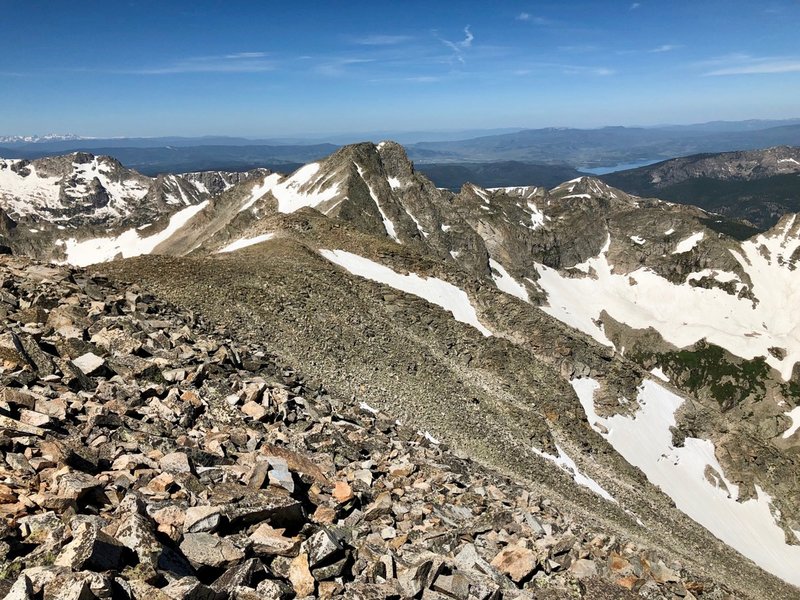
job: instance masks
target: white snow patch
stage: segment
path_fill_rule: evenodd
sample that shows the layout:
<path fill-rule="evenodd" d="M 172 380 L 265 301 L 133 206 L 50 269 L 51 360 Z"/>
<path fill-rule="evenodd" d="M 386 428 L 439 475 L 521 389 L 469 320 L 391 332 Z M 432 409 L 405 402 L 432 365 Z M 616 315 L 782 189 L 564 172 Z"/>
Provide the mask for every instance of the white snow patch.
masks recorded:
<path fill-rule="evenodd" d="M 531 229 L 535 230 L 545 225 L 545 219 L 549 220 L 550 218 L 545 216 L 545 214 L 534 204 L 528 201 L 527 205 L 531 213 L 531 221 L 532 225 Z"/>
<path fill-rule="evenodd" d="M 387 234 L 396 242 L 401 243 L 398 237 L 393 223 L 383 209 L 377 195 L 370 184 L 364 177 L 364 171 L 360 165 L 355 165 L 360 176 L 366 185 L 372 198 L 376 205 L 381 216 Z"/>
<path fill-rule="evenodd" d="M 694 248 L 704 237 L 704 232 L 700 231 L 693 234 L 687 238 L 678 243 L 675 249 L 671 254 L 680 254 L 688 252 Z"/>
<path fill-rule="evenodd" d="M 779 159 L 778 162 L 781 163 L 786 163 L 790 162 L 795 164 L 800 165 L 800 162 L 793 158 L 788 158 L 784 159 Z"/>
<path fill-rule="evenodd" d="M 518 298 L 526 302 L 530 300 L 526 288 L 512 277 L 502 266 L 500 263 L 490 258 L 489 263 L 492 270 L 497 272 L 497 275 L 492 271 L 492 278 L 498 288 L 502 291 Z"/>
<path fill-rule="evenodd" d="M 459 251 L 452 251 L 451 249 L 450 254 L 453 259 L 457 259 L 460 256 L 461 252 Z"/>
<path fill-rule="evenodd" d="M 486 204 L 490 203 L 489 195 L 488 195 L 486 191 L 477 186 L 473 185 L 472 184 L 472 188 L 476 195 L 478 195 Z"/>
<path fill-rule="evenodd" d="M 418 431 L 418 434 L 423 435 L 423 437 L 433 444 L 435 445 L 439 445 L 440 441 L 429 433 L 428 431 Z"/>
<path fill-rule="evenodd" d="M 429 237 L 430 234 L 426 232 L 423 228 L 421 224 L 415 216 L 410 212 L 406 209 L 406 212 L 413 221 L 415 224 L 418 230 L 422 235 L 425 238 Z"/>
<path fill-rule="evenodd" d="M 404 187 L 404 185 L 400 180 L 399 178 L 390 176 L 387 179 L 387 180 L 392 190 L 393 189 L 400 189 Z"/>
<path fill-rule="evenodd" d="M 612 502 L 617 503 L 616 499 L 594 480 L 581 472 L 572 458 L 568 456 L 558 444 L 555 445 L 558 452 L 558 456 L 551 455 L 536 448 L 532 448 L 533 452 L 539 456 L 548 460 L 556 464 L 561 469 L 569 474 L 577 484 L 587 488 L 607 500 Z"/>
<path fill-rule="evenodd" d="M 635 236 L 630 236 L 631 241 L 638 245 L 642 245 L 646 243 L 646 239 L 633 235 Z"/>
<path fill-rule="evenodd" d="M 800 427 L 800 405 L 788 412 L 784 413 L 784 414 L 792 419 L 792 425 L 783 433 L 782 438 L 786 439 L 792 436 Z"/>
<path fill-rule="evenodd" d="M 562 199 L 574 198 L 587 199 L 591 199 L 591 194 L 581 193 L 579 194 L 571 194 L 563 196 Z"/>
<path fill-rule="evenodd" d="M 66 263 L 78 266 L 86 266 L 97 263 L 109 261 L 119 256 L 123 258 L 138 256 L 151 253 L 156 246 L 168 239 L 184 226 L 193 217 L 209 204 L 207 200 L 199 204 L 185 208 L 172 215 L 166 229 L 142 239 L 136 229 L 130 229 L 117 236 L 104 238 L 96 238 L 78 242 L 73 238 L 65 240 Z"/>
<path fill-rule="evenodd" d="M 674 228 L 670 228 L 663 233 L 666 235 L 670 235 L 675 232 L 675 230 Z"/>
<path fill-rule="evenodd" d="M 703 338 L 744 359 L 764 356 L 768 364 L 780 371 L 785 381 L 790 379 L 793 367 L 800 358 L 800 315 L 795 309 L 800 303 L 800 281 L 797 268 L 789 259 L 800 247 L 800 238 L 790 234 L 791 220 L 783 231 L 743 242 L 733 254 L 752 283 L 752 291 L 759 302 L 755 304 L 747 298 L 730 294 L 719 288 L 704 289 L 687 283 L 673 284 L 645 267 L 629 273 L 614 274 L 604 251 L 574 268 L 590 275 L 583 277 L 568 276 L 542 265 L 536 267 L 540 274 L 538 285 L 547 293 L 549 305 L 541 307 L 551 315 L 595 338 L 599 342 L 612 346 L 597 323 L 603 310 L 614 319 L 636 329 L 654 328 L 668 342 L 680 348 L 688 347 Z M 786 349 L 786 357 L 782 360 L 768 352 L 773 347 Z M 719 272 L 715 275 L 722 281 L 733 281 L 733 276 Z"/>
<path fill-rule="evenodd" d="M 687 275 L 686 281 L 699 280 L 703 279 L 705 277 L 710 277 L 722 283 L 725 283 L 735 281 L 739 281 L 739 277 L 736 273 L 707 268 L 700 271 L 694 272 Z"/>
<path fill-rule="evenodd" d="M 656 367 L 651 369 L 650 373 L 662 381 L 669 382 L 670 378 L 666 375 L 660 367 Z"/>
<path fill-rule="evenodd" d="M 448 232 L 451 228 L 452 230 L 452 226 L 443 224 L 440 227 L 442 232 Z"/>
<path fill-rule="evenodd" d="M 385 266 L 364 257 L 341 250 L 323 250 L 319 252 L 328 260 L 342 267 L 352 274 L 385 284 L 404 292 L 418 296 L 451 312 L 456 320 L 473 326 L 485 336 L 492 336 L 491 332 L 481 324 L 466 292 L 447 282 L 434 277 L 422 277 L 414 273 L 406 275 L 400 274 Z"/>
<path fill-rule="evenodd" d="M 373 414 L 377 414 L 379 411 L 371 406 L 365 402 L 363 402 L 363 401 L 359 403 L 359 408 Z"/>
<path fill-rule="evenodd" d="M 267 233 L 249 238 L 242 238 L 226 246 L 218 251 L 218 253 L 226 253 L 231 252 L 269 240 L 276 235 L 273 233 Z"/>
<path fill-rule="evenodd" d="M 598 416 L 594 408 L 594 391 L 600 388 L 598 382 L 585 378 L 571 381 L 590 423 L 596 431 L 601 431 L 596 424 L 602 425 L 609 433 L 602 434 L 629 463 L 641 469 L 652 483 L 660 487 L 675 503 L 679 509 L 724 542 L 773 574 L 794 585 L 800 584 L 800 547 L 786 545 L 783 531 L 776 523 L 771 510 L 769 495 L 756 486 L 757 498 L 737 503 L 738 487 L 728 480 L 716 458 L 714 445 L 711 441 L 687 437 L 682 448 L 673 447 L 670 428 L 676 425 L 674 414 L 684 400 L 654 381 L 644 381 L 639 390 L 638 401 L 641 407 L 633 417 L 618 415 L 605 419 Z"/>
<path fill-rule="evenodd" d="M 239 212 L 242 212 L 251 208 L 257 201 L 260 198 L 273 189 L 282 177 L 278 173 L 273 173 L 264 178 L 263 182 L 253 185 L 250 195 L 240 207 Z"/>
<path fill-rule="evenodd" d="M 278 201 L 278 211 L 282 213 L 292 213 L 304 207 L 315 207 L 334 198 L 338 193 L 339 186 L 336 182 L 325 185 L 328 180 L 321 177 L 314 178 L 320 168 L 320 163 L 309 163 L 284 180 L 274 186 L 271 191 Z"/>

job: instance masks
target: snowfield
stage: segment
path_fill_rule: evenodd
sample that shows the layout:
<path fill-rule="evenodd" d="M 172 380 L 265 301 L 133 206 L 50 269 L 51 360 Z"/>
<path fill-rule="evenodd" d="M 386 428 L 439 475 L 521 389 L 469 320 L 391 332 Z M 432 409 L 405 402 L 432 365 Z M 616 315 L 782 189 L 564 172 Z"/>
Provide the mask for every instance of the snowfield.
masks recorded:
<path fill-rule="evenodd" d="M 352 274 L 384 284 L 404 292 L 418 296 L 451 312 L 456 320 L 473 326 L 485 336 L 492 336 L 491 331 L 481 324 L 466 292 L 448 282 L 432 277 L 422 277 L 414 273 L 406 275 L 400 274 L 385 266 L 361 256 L 341 250 L 327 250 L 323 249 L 319 252 L 331 262 L 343 268 Z"/>
<path fill-rule="evenodd" d="M 117 236 L 84 240 L 79 242 L 73 238 L 65 240 L 58 240 L 56 244 L 64 246 L 64 251 L 66 255 L 66 263 L 81 267 L 112 260 L 117 257 L 128 258 L 152 253 L 155 247 L 172 236 L 185 225 L 193 217 L 207 206 L 209 202 L 205 201 L 199 204 L 188 207 L 172 215 L 166 228 L 154 235 L 142 238 L 137 229 L 129 229 Z"/>
<path fill-rule="evenodd" d="M 594 407 L 594 394 L 600 383 L 588 377 L 571 381 L 585 412 L 590 426 L 597 431 L 631 464 L 641 469 L 651 483 L 656 485 L 673 500 L 678 508 L 721 540 L 753 561 L 767 571 L 794 585 L 800 585 L 800 546 L 786 545 L 783 531 L 776 523 L 772 513 L 770 496 L 756 486 L 757 498 L 737 503 L 738 487 L 727 479 L 716 457 L 714 444 L 706 439 L 686 438 L 683 448 L 673 447 L 670 429 L 676 422 L 674 414 L 684 400 L 655 381 L 647 380 L 642 383 L 637 400 L 641 407 L 633 417 L 617 415 L 606 419 L 598 416 Z"/>
<path fill-rule="evenodd" d="M 568 456 L 558 444 L 555 445 L 558 452 L 558 456 L 554 456 L 535 448 L 532 448 L 533 452 L 539 456 L 554 463 L 561 469 L 569 474 L 577 484 L 587 488 L 607 500 L 616 503 L 618 501 L 595 481 L 581 472 L 572 458 Z"/>
<path fill-rule="evenodd" d="M 511 276 L 502 266 L 502 265 L 493 259 L 489 259 L 489 264 L 492 270 L 497 272 L 497 276 L 492 272 L 492 278 L 498 288 L 502 291 L 518 298 L 526 302 L 530 301 L 526 288 Z"/>
<path fill-rule="evenodd" d="M 316 207 L 325 202 L 334 198 L 338 193 L 338 184 L 329 182 L 319 177 L 315 178 L 320 168 L 320 163 L 311 163 L 301 168 L 289 177 L 277 184 L 270 190 L 278 201 L 278 210 L 282 213 L 292 213 L 304 207 Z"/>
<path fill-rule="evenodd" d="M 783 229 L 770 236 L 764 234 L 742 243 L 739 250 L 731 251 L 752 282 L 752 290 L 759 303 L 731 295 L 718 288 L 707 289 L 686 284 L 675 285 L 645 267 L 624 275 L 613 273 L 607 257 L 610 238 L 599 255 L 574 268 L 589 275 L 585 277 L 571 277 L 542 265 L 536 265 L 540 275 L 538 283 L 548 296 L 548 305 L 542 309 L 565 323 L 586 333 L 602 344 L 613 346 L 599 323 L 600 313 L 605 310 L 612 318 L 636 329 L 654 328 L 667 341 L 679 347 L 689 346 L 704 338 L 742 358 L 751 359 L 761 356 L 787 380 L 791 377 L 793 365 L 800 359 L 800 316 L 795 308 L 800 304 L 800 273 L 789 259 L 800 247 L 800 237 L 791 233 L 794 222 L 792 217 Z M 735 274 L 716 272 L 713 276 L 722 282 L 739 280 Z M 784 348 L 787 354 L 784 359 L 777 358 L 768 351 L 772 347 Z M 693 278 L 707 274 L 701 271 L 688 277 Z M 698 240 L 700 236 L 695 235 L 688 239 Z"/>
<path fill-rule="evenodd" d="M 272 233 L 266 233 L 254 237 L 246 238 L 241 238 L 217 251 L 217 253 L 228 253 L 266 241 L 270 240 L 276 234 Z"/>

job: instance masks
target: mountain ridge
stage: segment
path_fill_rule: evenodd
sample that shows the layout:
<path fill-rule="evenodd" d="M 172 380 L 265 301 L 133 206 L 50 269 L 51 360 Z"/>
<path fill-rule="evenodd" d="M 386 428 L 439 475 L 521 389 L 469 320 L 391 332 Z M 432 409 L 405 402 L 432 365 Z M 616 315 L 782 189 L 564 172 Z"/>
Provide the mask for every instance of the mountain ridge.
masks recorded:
<path fill-rule="evenodd" d="M 714 544 L 712 534 L 670 507 L 672 503 L 731 546 L 787 580 L 800 529 L 795 450 L 799 442 L 790 414 L 797 405 L 797 344 L 791 313 L 776 305 L 787 293 L 773 293 L 778 282 L 791 292 L 800 234 L 790 216 L 760 237 L 742 243 L 705 225 L 711 214 L 698 208 L 633 196 L 592 177 L 579 177 L 550 189 L 531 187 L 488 189 L 466 183 L 457 193 L 439 189 L 416 170 L 401 145 L 388 142 L 348 146 L 287 176 L 262 172 L 206 200 L 170 215 L 165 237 L 154 239 L 144 256 L 92 266 L 115 279 L 140 282 L 174 303 L 234 330 L 245 340 L 267 339 L 283 357 L 328 382 L 333 390 L 391 411 L 493 467 L 528 478 L 550 459 L 575 461 L 571 479 L 543 470 L 537 490 L 552 486 L 557 501 L 630 535 L 645 535 L 625 507 L 654 529 L 664 545 L 684 559 Z M 620 435 L 653 418 L 653 439 L 665 445 L 661 452 L 683 458 L 669 468 L 632 457 Z M 113 242 L 107 255 L 91 254 L 111 237 L 79 239 L 61 255 L 58 244 L 41 248 L 60 260 L 113 259 L 118 253 Z M 715 577 L 727 577 L 756 597 L 755 589 L 736 570 L 733 551 L 722 549 Z M 563 487 L 580 473 L 602 487 L 615 501 L 594 492 Z M 730 530 L 711 519 L 704 503 L 715 503 L 736 526 Z M 691 480 L 698 499 L 690 505 L 670 483 Z M 765 538 L 750 539 L 735 534 L 756 518 Z M 661 297 L 677 298 L 673 312 L 655 315 Z M 665 413 L 652 416 L 647 407 L 661 405 Z M 85 244 L 85 252 L 70 256 L 77 244 Z M 673 497 L 656 490 L 653 477 Z"/>

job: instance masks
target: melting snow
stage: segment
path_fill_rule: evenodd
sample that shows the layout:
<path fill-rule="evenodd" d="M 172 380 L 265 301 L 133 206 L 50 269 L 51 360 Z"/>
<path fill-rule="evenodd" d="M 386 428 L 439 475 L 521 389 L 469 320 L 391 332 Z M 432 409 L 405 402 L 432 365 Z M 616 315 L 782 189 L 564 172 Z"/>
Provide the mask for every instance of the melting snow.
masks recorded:
<path fill-rule="evenodd" d="M 451 312 L 456 320 L 473 326 L 485 336 L 492 336 L 491 332 L 481 324 L 466 292 L 448 282 L 432 277 L 422 277 L 414 273 L 406 275 L 400 274 L 385 266 L 361 256 L 340 250 L 323 250 L 319 252 L 327 259 L 355 275 L 388 285 L 398 290 L 418 296 Z"/>
<path fill-rule="evenodd" d="M 278 173 L 273 173 L 264 178 L 262 183 L 256 183 L 252 188 L 250 196 L 245 201 L 240 208 L 238 212 L 242 212 L 251 208 L 263 195 L 272 190 L 282 177 Z"/>
<path fill-rule="evenodd" d="M 714 269 L 703 269 L 703 270 L 691 273 L 686 278 L 687 281 L 698 279 L 699 280 L 705 277 L 710 277 L 722 282 L 739 281 L 739 275 L 729 271 L 722 271 Z"/>
<path fill-rule="evenodd" d="M 532 225 L 531 229 L 535 230 L 545 225 L 545 218 L 550 219 L 544 215 L 544 213 L 534 204 L 528 201 L 527 205 L 531 213 L 531 219 Z"/>
<path fill-rule="evenodd" d="M 139 236 L 137 229 L 130 229 L 117 236 L 91 239 L 78 242 L 73 238 L 56 242 L 65 245 L 66 262 L 78 266 L 86 266 L 97 263 L 109 261 L 119 256 L 125 258 L 149 254 L 161 243 L 169 238 L 185 225 L 188 221 L 208 205 L 208 200 L 199 204 L 188 207 L 172 215 L 166 228 L 154 235 L 143 238 Z"/>
<path fill-rule="evenodd" d="M 569 277 L 543 265 L 536 265 L 541 277 L 537 283 L 548 295 L 549 306 L 541 307 L 549 314 L 591 336 L 601 343 L 612 346 L 598 322 L 601 312 L 605 310 L 612 318 L 636 329 L 654 328 L 669 342 L 680 348 L 689 346 L 703 338 L 747 360 L 764 355 L 768 364 L 780 371 L 784 379 L 789 380 L 794 365 L 800 358 L 800 319 L 795 309 L 800 303 L 800 279 L 787 260 L 800 246 L 800 238 L 790 236 L 791 219 L 786 229 L 770 237 L 763 235 L 741 244 L 740 251 L 731 251 L 752 281 L 752 288 L 758 303 L 732 295 L 719 288 L 706 289 L 685 283 L 677 286 L 644 267 L 629 274 L 613 274 L 605 252 L 575 267 L 585 273 L 593 272 L 591 277 Z M 786 349 L 786 357 L 782 360 L 769 353 L 771 346 Z M 716 273 L 720 281 L 734 280 L 721 272 Z"/>
<path fill-rule="evenodd" d="M 429 233 L 426 232 L 423 228 L 421 224 L 418 220 L 412 213 L 407 210 L 406 211 L 406 212 L 413 221 L 415 224 L 418 230 L 422 235 L 425 238 L 429 237 Z"/>
<path fill-rule="evenodd" d="M 428 431 L 419 431 L 418 433 L 421 435 L 430 442 L 435 445 L 439 445 L 440 441 L 436 438 L 431 435 Z"/>
<path fill-rule="evenodd" d="M 646 243 L 646 239 L 639 237 L 641 236 L 630 236 L 630 238 L 635 244 L 642 245 Z"/>
<path fill-rule="evenodd" d="M 795 164 L 800 165 L 800 162 L 793 158 L 788 158 L 784 159 L 779 159 L 778 162 L 781 163 L 785 163 L 790 162 Z"/>
<path fill-rule="evenodd" d="M 704 232 L 700 231 L 693 234 L 687 238 L 678 243 L 675 249 L 671 254 L 680 254 L 688 252 L 694 248 L 704 237 Z"/>
<path fill-rule="evenodd" d="M 231 252 L 269 240 L 274 237 L 274 233 L 266 233 L 253 237 L 240 239 L 226 246 L 218 251 L 218 253 L 226 253 Z"/>
<path fill-rule="evenodd" d="M 792 419 L 792 425 L 783 433 L 782 437 L 785 439 L 791 437 L 800 427 L 800 405 L 788 412 L 784 413 L 784 414 Z"/>
<path fill-rule="evenodd" d="M 587 199 L 591 199 L 591 194 L 581 193 L 579 194 L 571 194 L 563 196 L 562 199 L 575 198 Z"/>
<path fill-rule="evenodd" d="M 284 180 L 277 184 L 270 190 L 278 201 L 278 210 L 282 213 L 292 213 L 304 207 L 315 207 L 334 198 L 338 193 L 339 184 L 333 183 L 322 189 L 327 180 L 323 180 L 319 177 L 314 179 L 320 168 L 320 163 L 309 163 Z"/>
<path fill-rule="evenodd" d="M 628 462 L 644 471 L 651 483 L 660 487 L 675 503 L 678 508 L 721 540 L 752 560 L 766 570 L 794 585 L 800 584 L 800 547 L 786 545 L 783 530 L 775 523 L 770 506 L 771 498 L 756 485 L 757 498 L 737 503 L 738 487 L 728 480 L 716 458 L 712 441 L 687 437 L 682 448 L 673 447 L 670 428 L 676 424 L 674 414 L 684 400 L 654 381 L 646 380 L 640 388 L 638 398 L 640 409 L 633 417 L 618 415 L 605 419 L 598 416 L 594 408 L 594 393 L 600 385 L 590 378 L 572 380 L 572 384 L 593 428 L 599 432 L 598 423 L 609 432 L 603 436 Z"/>
<path fill-rule="evenodd" d="M 526 302 L 530 301 L 527 291 L 524 286 L 517 281 L 504 269 L 500 263 L 490 258 L 489 263 L 492 270 L 497 272 L 497 276 L 493 271 L 492 278 L 498 288 L 502 291 L 518 298 Z"/>
<path fill-rule="evenodd" d="M 386 178 L 392 190 L 393 189 L 399 189 L 405 186 L 403 184 L 398 178 L 395 177 L 391 177 L 391 176 Z"/>
<path fill-rule="evenodd" d="M 358 172 L 368 189 L 370 194 L 378 209 L 383 221 L 384 227 L 388 235 L 396 242 L 400 243 L 400 239 L 398 237 L 393 223 L 383 209 L 377 195 L 371 186 L 364 177 L 364 171 L 360 165 L 356 164 Z"/>
<path fill-rule="evenodd" d="M 377 414 L 379 411 L 371 406 L 365 402 L 363 402 L 363 401 L 359 403 L 359 408 L 373 414 Z"/>
<path fill-rule="evenodd" d="M 490 200 L 488 194 L 484 190 L 477 186 L 473 185 L 472 184 L 472 188 L 476 195 L 478 195 L 486 204 L 490 203 Z"/>
<path fill-rule="evenodd" d="M 663 233 L 666 235 L 670 235 L 675 232 L 675 230 L 674 228 L 670 228 Z"/>
<path fill-rule="evenodd" d="M 558 452 L 558 456 L 551 455 L 536 448 L 532 448 L 535 454 L 548 460 L 554 463 L 561 469 L 569 474 L 577 484 L 587 488 L 607 500 L 617 503 L 616 499 L 603 488 L 594 480 L 581 472 L 572 458 L 568 456 L 558 444 L 555 445 Z"/>
<path fill-rule="evenodd" d="M 649 372 L 653 375 L 659 379 L 665 382 L 669 382 L 670 378 L 665 374 L 661 368 L 662 367 L 655 367 Z"/>

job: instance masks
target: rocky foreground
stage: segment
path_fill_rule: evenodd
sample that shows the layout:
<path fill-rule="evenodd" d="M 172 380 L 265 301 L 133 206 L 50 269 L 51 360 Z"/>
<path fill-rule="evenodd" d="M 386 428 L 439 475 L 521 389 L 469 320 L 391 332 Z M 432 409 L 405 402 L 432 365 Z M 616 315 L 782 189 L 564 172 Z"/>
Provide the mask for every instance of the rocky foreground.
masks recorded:
<path fill-rule="evenodd" d="M 336 398 L 281 363 L 264 347 L 234 345 L 230 335 L 133 287 L 123 289 L 81 270 L 41 265 L 8 255 L 0 258 L 0 430 L 0 596 L 9 600 L 119 598 L 143 599 L 368 598 L 494 599 L 505 598 L 731 598 L 734 594 L 722 583 L 693 575 L 688 565 L 666 564 L 656 551 L 587 527 L 546 499 L 528 493 L 522 486 L 454 453 L 424 432 L 415 431 L 353 398 Z"/>

